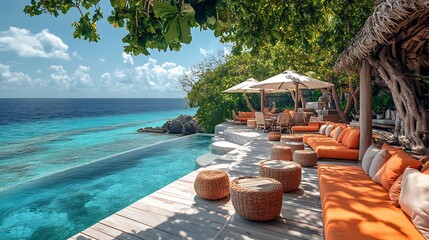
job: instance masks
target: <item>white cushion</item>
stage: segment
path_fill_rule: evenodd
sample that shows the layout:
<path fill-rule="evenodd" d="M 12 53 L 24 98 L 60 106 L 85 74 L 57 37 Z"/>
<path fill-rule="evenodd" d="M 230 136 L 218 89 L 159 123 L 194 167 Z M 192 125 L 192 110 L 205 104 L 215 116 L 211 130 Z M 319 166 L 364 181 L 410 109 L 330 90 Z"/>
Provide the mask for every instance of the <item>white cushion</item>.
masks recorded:
<path fill-rule="evenodd" d="M 326 129 L 328 126 L 329 125 L 325 124 L 321 126 L 319 130 L 319 134 L 322 134 L 320 135 L 325 134 Z"/>
<path fill-rule="evenodd" d="M 328 125 L 325 131 L 325 135 L 328 136 L 329 136 L 332 130 L 334 129 L 334 125 Z"/>
<path fill-rule="evenodd" d="M 369 175 L 369 170 L 372 162 L 375 156 L 380 150 L 381 149 L 374 147 L 372 144 L 366 151 L 362 159 L 362 168 L 367 175 Z"/>
<path fill-rule="evenodd" d="M 401 186 L 401 192 L 399 197 L 399 201 L 401 208 L 411 219 L 414 225 L 419 232 L 427 239 L 429 239 L 429 175 L 424 174 L 417 170 L 411 168 L 407 168 L 403 174 L 403 178 Z"/>
<path fill-rule="evenodd" d="M 338 138 L 340 134 L 343 130 L 343 127 L 341 126 L 339 126 L 335 131 L 333 138 L 333 139 L 337 141 Z"/>
<path fill-rule="evenodd" d="M 374 156 L 374 157 L 371 163 L 368 174 L 375 182 L 374 177 L 376 174 L 385 163 L 391 156 L 387 150 L 385 149 L 381 150 Z"/>

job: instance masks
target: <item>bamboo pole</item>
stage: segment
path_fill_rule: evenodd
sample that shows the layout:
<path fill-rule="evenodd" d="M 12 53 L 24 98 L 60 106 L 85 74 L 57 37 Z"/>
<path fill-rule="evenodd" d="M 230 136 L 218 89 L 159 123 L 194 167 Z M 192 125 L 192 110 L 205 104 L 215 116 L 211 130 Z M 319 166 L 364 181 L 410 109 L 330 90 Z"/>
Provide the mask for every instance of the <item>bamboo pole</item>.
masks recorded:
<path fill-rule="evenodd" d="M 360 74 L 360 115 L 359 119 L 360 123 L 360 131 L 359 154 L 359 161 L 362 161 L 363 156 L 367 149 L 372 143 L 372 108 L 371 101 L 372 103 L 371 86 L 371 79 L 370 70 L 371 72 L 370 66 L 367 60 L 363 60 L 361 65 Z"/>

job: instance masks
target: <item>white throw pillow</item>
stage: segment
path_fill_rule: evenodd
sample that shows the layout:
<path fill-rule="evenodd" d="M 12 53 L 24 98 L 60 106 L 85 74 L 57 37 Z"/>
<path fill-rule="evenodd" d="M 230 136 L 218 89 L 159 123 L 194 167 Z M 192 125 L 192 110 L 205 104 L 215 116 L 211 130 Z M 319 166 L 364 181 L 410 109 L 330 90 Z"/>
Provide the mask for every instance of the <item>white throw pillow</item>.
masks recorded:
<path fill-rule="evenodd" d="M 379 151 L 380 153 L 380 149 L 375 147 L 372 144 L 366 151 L 362 159 L 362 168 L 367 175 L 369 175 L 369 170 L 372 162 L 375 156 Z"/>
<path fill-rule="evenodd" d="M 322 134 L 320 135 L 325 134 L 326 128 L 328 127 L 327 124 L 325 124 L 321 126 L 319 130 L 319 134 Z"/>
<path fill-rule="evenodd" d="M 325 135 L 328 136 L 329 136 L 332 130 L 334 129 L 334 125 L 328 125 L 325 131 Z"/>
<path fill-rule="evenodd" d="M 374 156 L 374 157 L 371 163 L 368 174 L 375 182 L 379 182 L 375 180 L 374 177 L 376 174 L 385 163 L 391 156 L 389 152 L 385 149 L 384 149 L 380 151 Z"/>
<path fill-rule="evenodd" d="M 344 130 L 342 126 L 339 126 L 335 131 L 333 138 L 336 142 L 341 132 Z"/>
<path fill-rule="evenodd" d="M 401 185 L 401 192 L 399 197 L 399 201 L 401 208 L 411 219 L 414 225 L 418 231 L 422 234 L 424 238 L 429 239 L 429 175 L 424 174 L 417 170 L 411 168 L 407 168 L 403 174 L 403 179 Z"/>

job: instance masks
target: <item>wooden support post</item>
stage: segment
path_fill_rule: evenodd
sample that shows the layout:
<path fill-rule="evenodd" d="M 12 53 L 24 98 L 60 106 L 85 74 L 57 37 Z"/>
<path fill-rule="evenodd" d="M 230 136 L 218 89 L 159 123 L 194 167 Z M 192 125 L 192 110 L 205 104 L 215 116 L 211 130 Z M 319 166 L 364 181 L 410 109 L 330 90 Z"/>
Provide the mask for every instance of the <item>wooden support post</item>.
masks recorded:
<path fill-rule="evenodd" d="M 372 109 L 371 78 L 371 69 L 368 61 L 364 59 L 362 62 L 360 72 L 360 114 L 359 118 L 360 124 L 360 131 L 359 154 L 359 163 L 362 159 L 364 154 L 367 149 L 372 143 Z"/>

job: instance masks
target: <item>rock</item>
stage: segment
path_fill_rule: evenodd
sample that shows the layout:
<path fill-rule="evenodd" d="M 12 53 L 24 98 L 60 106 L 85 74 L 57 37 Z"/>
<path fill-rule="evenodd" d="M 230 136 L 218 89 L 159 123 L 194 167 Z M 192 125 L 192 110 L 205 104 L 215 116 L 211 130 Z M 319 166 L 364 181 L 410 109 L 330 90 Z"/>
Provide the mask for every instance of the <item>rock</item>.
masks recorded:
<path fill-rule="evenodd" d="M 170 125 L 170 128 L 168 130 L 170 134 L 182 134 L 183 130 L 181 129 L 183 129 L 183 125 L 181 121 L 177 120 L 173 120 Z"/>
<path fill-rule="evenodd" d="M 141 128 L 136 131 L 140 132 L 163 133 L 178 134 L 187 135 L 196 133 L 200 133 L 204 132 L 204 129 L 199 126 L 198 125 L 196 121 L 192 116 L 186 115 L 181 115 L 175 119 L 169 120 L 162 125 L 162 127 L 154 127 L 156 128 L 151 127 Z"/>

